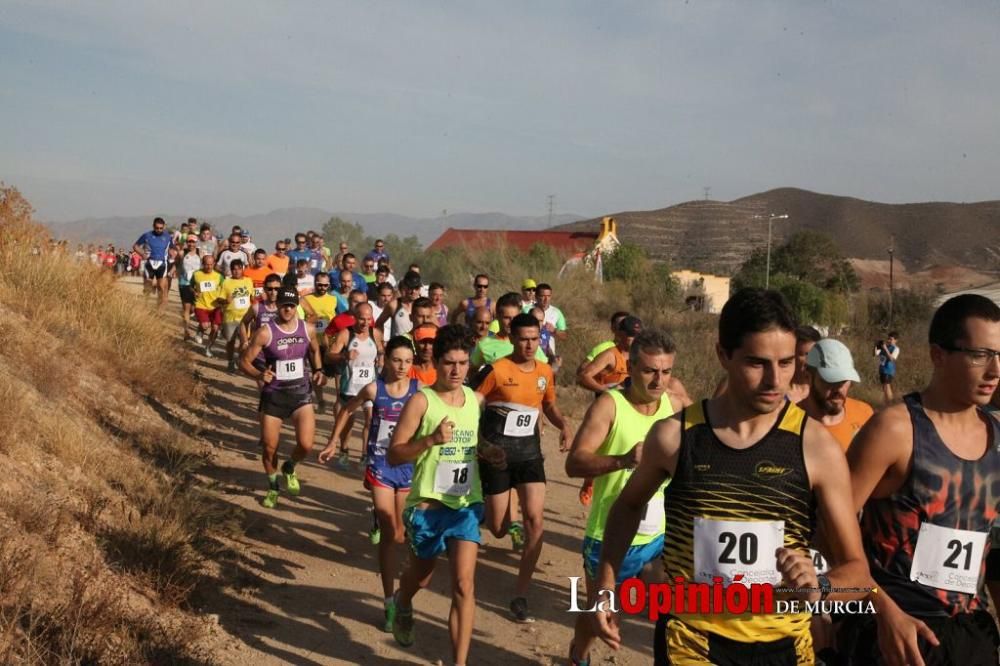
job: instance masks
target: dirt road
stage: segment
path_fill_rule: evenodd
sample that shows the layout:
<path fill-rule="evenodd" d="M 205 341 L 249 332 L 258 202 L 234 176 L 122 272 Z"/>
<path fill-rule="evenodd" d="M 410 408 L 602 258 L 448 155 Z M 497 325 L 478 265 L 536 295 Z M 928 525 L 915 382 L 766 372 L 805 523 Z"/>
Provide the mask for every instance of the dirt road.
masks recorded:
<path fill-rule="evenodd" d="M 308 461 L 298 467 L 303 490 L 298 498 L 283 494 L 276 510 L 260 507 L 266 483 L 259 458 L 256 386 L 245 375 L 227 372 L 221 352 L 210 360 L 191 344 L 191 354 L 208 389 L 206 402 L 194 421 L 217 455 L 203 474 L 219 484 L 223 500 L 244 511 L 246 531 L 238 546 L 240 551 L 228 583 L 212 589 L 198 599 L 198 610 L 218 617 L 219 629 L 215 659 L 225 664 L 451 664 L 448 630 L 449 586 L 446 558 L 441 558 L 430 588 L 415 597 L 416 644 L 404 650 L 381 628 L 382 602 L 375 547 L 369 543 L 370 501 L 357 464 L 361 432 L 356 428 L 351 444 L 353 468 L 345 473 L 317 464 L 315 454 L 324 445 L 332 427 L 331 415 L 319 415 L 315 451 Z M 564 454 L 559 454 L 554 427 L 545 429 L 543 445 L 548 483 L 545 513 L 546 541 L 529 601 L 537 622 L 525 626 L 510 621 L 508 608 L 519 556 L 511 548 L 510 539 L 496 540 L 484 529 L 476 573 L 477 614 L 469 664 L 563 664 L 566 660 L 575 615 L 569 613 L 569 576 L 582 576 L 580 548 L 587 513 L 577 500 L 578 481 L 568 479 L 563 469 Z M 594 648 L 592 663 L 642 664 L 651 662 L 652 625 L 644 620 L 628 619 L 623 629 L 625 648 L 615 653 L 602 644 Z M 560 401 L 576 427 L 585 405 L 583 393 L 570 390 L 577 404 Z M 179 305 L 175 291 L 164 320 L 180 332 Z M 293 434 L 285 427 L 280 450 L 283 459 L 291 451 Z M 126 286 L 139 295 L 138 284 Z"/>

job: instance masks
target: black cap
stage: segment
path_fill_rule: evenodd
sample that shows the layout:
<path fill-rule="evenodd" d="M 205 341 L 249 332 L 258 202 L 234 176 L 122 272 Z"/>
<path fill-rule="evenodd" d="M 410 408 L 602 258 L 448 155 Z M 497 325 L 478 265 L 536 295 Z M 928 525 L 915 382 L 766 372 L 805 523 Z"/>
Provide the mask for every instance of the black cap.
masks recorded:
<path fill-rule="evenodd" d="M 287 286 L 283 286 L 279 292 L 276 303 L 279 305 L 290 304 L 299 305 L 299 297 L 296 290 Z"/>
<path fill-rule="evenodd" d="M 623 318 L 618 325 L 618 330 L 630 336 L 637 336 L 642 330 L 642 321 L 637 317 L 629 315 Z"/>

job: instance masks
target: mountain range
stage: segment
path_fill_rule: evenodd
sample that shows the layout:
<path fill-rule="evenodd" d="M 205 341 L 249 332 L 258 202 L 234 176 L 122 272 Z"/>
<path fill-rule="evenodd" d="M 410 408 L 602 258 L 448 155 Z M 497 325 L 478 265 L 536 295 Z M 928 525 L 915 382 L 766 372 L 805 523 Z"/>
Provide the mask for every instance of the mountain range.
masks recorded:
<path fill-rule="evenodd" d="M 1000 274 L 1000 200 L 971 203 L 940 202 L 891 204 L 867 201 L 856 198 L 817 193 L 794 188 L 779 188 L 727 202 L 704 200 L 691 201 L 658 210 L 611 213 L 617 222 L 617 235 L 622 242 L 641 246 L 651 258 L 668 261 L 671 266 L 728 275 L 735 271 L 754 249 L 767 247 L 768 217 L 787 215 L 787 219 L 772 220 L 773 243 L 777 244 L 797 231 L 807 229 L 823 232 L 833 237 L 846 257 L 864 260 L 889 260 L 888 250 L 911 271 L 924 271 L 936 266 L 960 266 L 987 274 Z M 599 227 L 599 217 L 558 226 L 563 230 L 592 230 Z"/>
<path fill-rule="evenodd" d="M 427 246 L 449 227 L 459 228 L 532 230 L 545 228 L 553 224 L 563 224 L 583 219 L 580 215 L 565 214 L 553 215 L 551 222 L 547 216 L 531 217 L 512 216 L 501 213 L 456 213 L 434 218 L 418 218 L 389 213 L 336 213 L 317 208 L 292 207 L 278 209 L 267 213 L 244 216 L 228 215 L 203 219 L 225 234 L 235 225 L 250 229 L 256 245 L 270 249 L 279 238 L 292 238 L 297 231 L 319 230 L 333 217 L 360 224 L 368 235 L 379 236 L 394 234 L 400 237 L 415 235 L 423 246 Z M 130 245 L 146 230 L 151 228 L 153 216 L 90 218 L 68 222 L 46 224 L 56 237 L 84 243 L 112 243 L 117 246 Z M 170 227 L 185 222 L 188 216 L 162 215 Z M 326 239 L 328 244 L 334 244 L 339 239 Z"/>

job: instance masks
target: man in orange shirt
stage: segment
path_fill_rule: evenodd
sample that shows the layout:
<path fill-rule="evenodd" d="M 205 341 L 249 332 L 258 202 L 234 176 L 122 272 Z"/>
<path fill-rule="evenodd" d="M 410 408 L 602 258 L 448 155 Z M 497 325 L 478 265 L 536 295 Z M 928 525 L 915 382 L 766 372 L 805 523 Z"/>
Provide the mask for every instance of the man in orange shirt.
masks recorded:
<path fill-rule="evenodd" d="M 267 257 L 267 267 L 273 272 L 283 277 L 289 270 L 290 257 L 286 254 L 288 247 L 286 241 L 279 240 L 275 246 L 275 253 Z"/>
<path fill-rule="evenodd" d="M 806 361 L 806 370 L 810 377 L 809 395 L 798 404 L 810 416 L 821 422 L 838 442 L 846 453 L 855 435 L 873 415 L 873 410 L 867 403 L 847 397 L 852 383 L 861 381 L 849 350 L 843 343 L 831 338 L 821 339 L 809 352 Z"/>
<path fill-rule="evenodd" d="M 436 368 L 433 362 L 433 347 L 438 327 L 432 323 L 423 323 L 413 329 L 412 334 L 415 350 L 415 359 L 409 373 L 410 378 L 418 379 L 423 386 L 433 386 L 436 381 Z"/>
<path fill-rule="evenodd" d="M 263 296 L 263 287 L 265 279 L 274 272 L 267 267 L 267 258 L 266 251 L 262 249 L 257 249 L 253 254 L 251 266 L 246 268 L 243 273 L 244 277 L 250 278 L 253 282 L 254 288 L 254 299 L 261 299 Z"/>

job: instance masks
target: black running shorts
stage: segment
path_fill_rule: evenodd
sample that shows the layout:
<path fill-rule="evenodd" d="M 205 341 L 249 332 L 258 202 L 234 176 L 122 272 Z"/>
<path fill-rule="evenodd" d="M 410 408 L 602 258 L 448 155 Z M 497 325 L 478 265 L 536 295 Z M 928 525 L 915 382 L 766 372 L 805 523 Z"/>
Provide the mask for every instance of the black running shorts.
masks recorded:
<path fill-rule="evenodd" d="M 957 664 L 964 666 L 994 665 L 998 663 L 997 651 L 1000 644 L 1000 636 L 993 618 L 987 611 L 979 610 L 971 613 L 964 613 L 951 617 L 924 617 L 920 618 L 935 634 L 941 645 L 932 648 L 923 638 L 919 640 L 920 651 L 926 666 L 951 666 Z M 847 617 L 838 632 L 838 652 L 852 659 L 851 664 L 882 664 L 878 641 L 876 619 L 869 615 Z"/>
<path fill-rule="evenodd" d="M 482 488 L 484 495 L 494 495 L 504 493 L 520 484 L 533 483 L 546 483 L 543 457 L 522 462 L 507 463 L 506 468 L 501 470 L 496 468 L 484 460 L 480 459 L 479 464 Z"/>
<path fill-rule="evenodd" d="M 312 404 L 312 392 L 297 392 L 276 391 L 272 392 L 263 392 L 260 397 L 259 412 L 284 420 L 290 418 L 299 408 Z"/>

